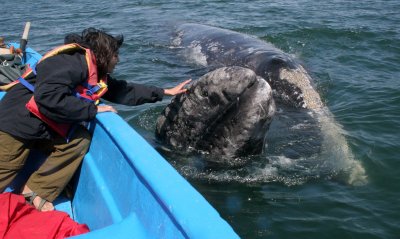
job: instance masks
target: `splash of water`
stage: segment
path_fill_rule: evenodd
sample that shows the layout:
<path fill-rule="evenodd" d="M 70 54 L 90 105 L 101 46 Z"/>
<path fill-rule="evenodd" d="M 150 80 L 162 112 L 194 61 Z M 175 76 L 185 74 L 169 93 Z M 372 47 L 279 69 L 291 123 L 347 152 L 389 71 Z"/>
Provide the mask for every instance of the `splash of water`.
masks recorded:
<path fill-rule="evenodd" d="M 345 132 L 339 124 L 335 122 L 333 117 L 330 112 L 325 108 L 315 112 L 317 113 L 317 118 L 321 126 L 321 131 L 323 132 L 324 140 L 322 146 L 321 157 L 325 159 L 331 166 L 332 170 L 338 171 L 343 173 L 347 179 L 347 183 L 351 185 L 363 185 L 367 183 L 367 176 L 364 168 L 359 160 L 356 160 L 344 136 Z"/>

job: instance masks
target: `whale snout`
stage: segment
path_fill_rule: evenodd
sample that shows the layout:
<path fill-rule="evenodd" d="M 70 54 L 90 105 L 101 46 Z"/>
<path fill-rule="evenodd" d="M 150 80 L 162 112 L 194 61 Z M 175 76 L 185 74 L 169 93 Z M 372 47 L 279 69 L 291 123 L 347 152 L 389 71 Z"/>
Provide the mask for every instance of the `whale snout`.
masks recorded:
<path fill-rule="evenodd" d="M 195 151 L 213 155 L 232 157 L 261 153 L 264 145 L 265 135 L 271 122 L 276 109 L 271 88 L 265 80 L 255 74 L 251 69 L 234 66 L 220 68 L 206 74 L 193 83 L 187 94 L 176 96 L 160 115 L 157 121 L 156 130 L 156 137 L 169 146 L 184 151 Z"/>

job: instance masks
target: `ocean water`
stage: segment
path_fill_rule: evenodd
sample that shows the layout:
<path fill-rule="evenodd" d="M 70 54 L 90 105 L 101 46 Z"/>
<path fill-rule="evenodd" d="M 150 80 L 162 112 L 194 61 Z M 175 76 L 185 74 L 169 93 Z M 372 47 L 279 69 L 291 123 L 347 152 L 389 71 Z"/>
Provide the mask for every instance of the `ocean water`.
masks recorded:
<path fill-rule="evenodd" d="M 302 127 L 301 124 L 283 124 L 279 117 L 274 122 L 263 154 L 253 158 L 250 165 L 235 169 L 217 168 L 204 168 L 200 158 L 162 151 L 154 137 L 155 122 L 162 109 L 172 100 L 168 96 L 161 102 L 134 107 L 116 105 L 120 115 L 162 153 L 179 172 L 192 183 L 232 226 L 241 238 L 400 238 L 400 161 L 399 157 L 400 139 L 400 27 L 400 2 L 395 0 L 377 1 L 315 1 L 307 0 L 291 1 L 210 1 L 92 1 L 5 1 L 1 2 L 0 35 L 11 41 L 19 41 L 25 21 L 32 21 L 29 46 L 43 53 L 62 43 L 65 34 L 80 31 L 87 27 L 97 27 L 115 34 L 123 34 L 126 40 L 120 53 L 120 62 L 114 75 L 120 79 L 163 87 L 171 87 L 188 78 L 198 79 L 204 72 L 204 67 L 185 60 L 171 44 L 175 27 L 182 23 L 201 23 L 228 29 L 251 35 L 271 43 L 299 60 L 312 77 L 318 92 L 337 123 L 335 138 L 328 146 L 333 152 L 338 148 L 344 148 L 351 153 L 351 157 L 340 158 L 330 154 L 319 154 L 294 158 L 283 156 L 282 151 L 292 150 L 293 139 L 284 136 L 293 127 Z M 354 182 L 343 176 L 349 170 L 355 170 L 363 180 Z M 334 159 L 349 163 L 346 167 L 331 167 Z M 296 140 L 305 142 L 312 141 L 312 136 L 300 135 Z"/>

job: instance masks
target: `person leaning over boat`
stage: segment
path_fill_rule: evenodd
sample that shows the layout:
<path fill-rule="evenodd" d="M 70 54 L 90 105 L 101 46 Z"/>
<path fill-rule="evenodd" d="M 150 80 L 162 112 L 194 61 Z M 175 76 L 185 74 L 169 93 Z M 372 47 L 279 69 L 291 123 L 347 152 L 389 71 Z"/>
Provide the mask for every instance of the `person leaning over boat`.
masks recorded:
<path fill-rule="evenodd" d="M 26 199 L 39 210 L 44 211 L 54 210 L 53 201 L 63 191 L 80 164 L 89 147 L 91 137 L 86 128 L 78 123 L 93 120 L 98 112 L 117 112 L 111 105 L 96 105 L 97 98 L 101 97 L 111 102 L 127 105 L 136 105 L 159 101 L 166 95 L 175 95 L 187 91 L 184 87 L 190 80 L 185 81 L 170 89 L 164 89 L 153 86 L 147 86 L 114 79 L 110 76 L 119 60 L 118 51 L 123 42 L 123 36 L 112 36 L 105 32 L 94 28 L 88 28 L 83 31 L 81 35 L 73 34 L 66 35 L 65 45 L 45 55 L 36 67 L 36 75 L 32 73 L 24 78 L 28 82 L 23 84 L 23 79 L 9 90 L 0 103 L 0 192 L 3 192 L 12 181 L 23 166 L 31 149 L 46 149 L 49 155 L 42 165 L 29 178 L 22 191 Z M 34 86 L 34 91 L 28 90 L 29 85 Z M 93 85 L 93 80 L 97 81 L 93 88 L 87 85 Z M 67 128 L 69 135 L 63 134 Z"/>

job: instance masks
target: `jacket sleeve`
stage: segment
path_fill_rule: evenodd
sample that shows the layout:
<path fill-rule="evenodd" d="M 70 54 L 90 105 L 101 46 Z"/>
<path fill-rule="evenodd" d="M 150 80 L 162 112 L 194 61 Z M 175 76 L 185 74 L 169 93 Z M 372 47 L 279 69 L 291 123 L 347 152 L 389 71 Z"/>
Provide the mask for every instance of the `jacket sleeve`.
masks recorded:
<path fill-rule="evenodd" d="M 123 80 L 117 80 L 109 76 L 107 84 L 109 89 L 103 97 L 104 99 L 115 103 L 127 105 L 140 105 L 140 104 L 157 102 L 162 100 L 164 95 L 164 89 L 153 86 L 147 86 L 139 84 L 133 83 L 129 83 Z"/>
<path fill-rule="evenodd" d="M 94 118 L 97 112 L 97 108 L 93 103 L 81 100 L 74 95 L 74 90 L 76 86 L 86 81 L 87 75 L 87 65 L 83 57 L 79 52 L 72 55 L 63 54 L 54 56 L 47 59 L 37 65 L 37 81 L 35 85 L 34 97 L 41 113 L 57 122 L 66 123 L 72 123 L 90 120 Z"/>

